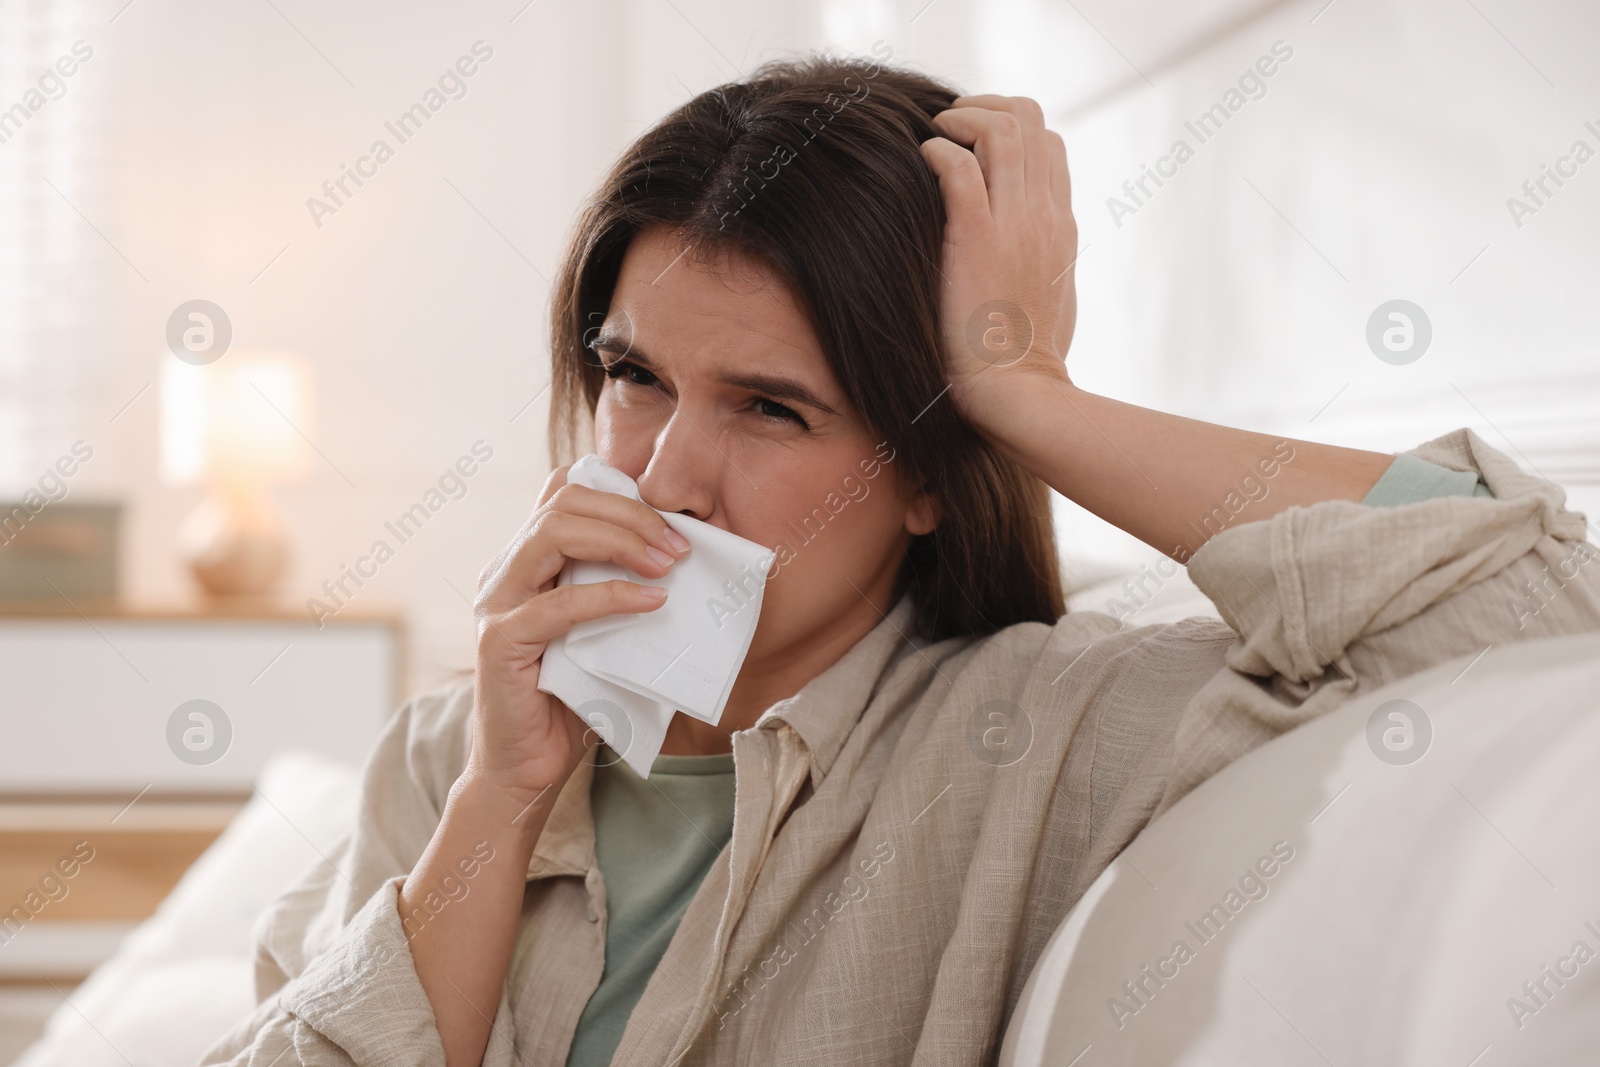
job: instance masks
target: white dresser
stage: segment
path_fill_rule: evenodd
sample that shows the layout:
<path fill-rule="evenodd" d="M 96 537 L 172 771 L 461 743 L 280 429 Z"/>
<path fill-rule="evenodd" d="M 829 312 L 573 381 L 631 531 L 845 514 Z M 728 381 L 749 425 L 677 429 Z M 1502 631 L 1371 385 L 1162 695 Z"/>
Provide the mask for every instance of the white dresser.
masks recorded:
<path fill-rule="evenodd" d="M 397 616 L 342 614 L 320 628 L 295 607 L 173 608 L 80 607 L 83 613 L 65 606 L 36 612 L 0 609 L 0 716 L 7 738 L 0 746 L 0 794 L 132 796 L 146 788 L 154 795 L 245 794 L 269 755 L 286 748 L 307 748 L 359 764 L 401 698 L 403 635 Z"/>

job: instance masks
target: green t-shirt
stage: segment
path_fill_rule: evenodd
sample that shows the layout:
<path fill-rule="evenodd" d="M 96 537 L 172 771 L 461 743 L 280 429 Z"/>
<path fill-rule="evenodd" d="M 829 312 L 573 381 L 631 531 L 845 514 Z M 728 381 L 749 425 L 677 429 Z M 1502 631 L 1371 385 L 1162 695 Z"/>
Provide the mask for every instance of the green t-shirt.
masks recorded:
<path fill-rule="evenodd" d="M 1451 470 L 1407 454 L 1399 454 L 1361 502 L 1367 506 L 1384 507 L 1400 506 L 1442 496 L 1466 496 L 1493 497 L 1492 493 L 1474 472 Z"/>
<path fill-rule="evenodd" d="M 632 1012 L 704 876 L 732 835 L 734 800 L 733 755 L 657 756 L 649 780 L 642 779 L 607 749 L 602 748 L 591 792 L 597 859 L 607 892 L 604 974 L 580 1018 L 567 1061 L 568 1067 L 602 1067 L 610 1062 Z M 1408 455 L 1399 455 L 1361 502 L 1370 506 L 1399 506 L 1441 496 L 1493 496 L 1473 472 L 1455 472 Z"/>
<path fill-rule="evenodd" d="M 605 960 L 602 979 L 582 1012 L 567 1061 L 568 1067 L 597 1067 L 610 1063 L 632 1011 L 666 949 L 694 893 L 733 832 L 734 766 L 732 753 L 700 756 L 657 755 L 648 779 L 642 778 L 605 747 L 601 749 L 591 791 L 597 858 L 606 890 Z"/>

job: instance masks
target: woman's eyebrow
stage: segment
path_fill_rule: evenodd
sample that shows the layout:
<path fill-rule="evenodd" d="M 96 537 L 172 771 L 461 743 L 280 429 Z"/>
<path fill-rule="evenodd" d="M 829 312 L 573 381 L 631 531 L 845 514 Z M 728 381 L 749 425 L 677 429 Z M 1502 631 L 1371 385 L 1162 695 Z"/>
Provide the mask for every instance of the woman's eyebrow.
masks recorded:
<path fill-rule="evenodd" d="M 840 414 L 836 409 L 819 398 L 814 392 L 798 381 L 784 377 L 756 373 L 723 375 L 719 380 L 724 384 L 762 394 L 776 400 L 791 400 L 835 416 Z M 647 354 L 620 337 L 603 335 L 590 342 L 590 349 L 611 353 L 619 358 L 625 358 L 652 372 L 659 370 Z"/>
<path fill-rule="evenodd" d="M 633 358 L 642 365 L 648 364 L 649 360 L 633 349 L 630 343 L 618 335 L 612 334 L 603 334 L 588 342 L 587 347 L 596 353 L 603 351 L 611 353 L 618 357 L 629 357 Z"/>
<path fill-rule="evenodd" d="M 813 392 L 801 383 L 792 379 L 762 374 L 735 374 L 722 376 L 720 380 L 725 384 L 755 392 L 774 399 L 791 400 L 814 408 L 838 417 L 839 412 L 816 396 Z"/>

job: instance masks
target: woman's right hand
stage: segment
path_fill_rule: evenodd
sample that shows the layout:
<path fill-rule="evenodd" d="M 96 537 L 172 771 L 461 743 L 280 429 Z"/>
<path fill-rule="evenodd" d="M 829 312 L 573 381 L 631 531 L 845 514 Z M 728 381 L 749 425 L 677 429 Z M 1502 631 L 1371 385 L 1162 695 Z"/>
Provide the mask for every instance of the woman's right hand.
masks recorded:
<path fill-rule="evenodd" d="M 397 906 L 403 924 L 422 912 L 426 926 L 406 927 L 412 960 L 431 1007 L 448 1063 L 480 1063 L 489 1039 L 494 1007 L 503 991 L 523 899 L 528 861 L 560 791 L 588 747 L 589 729 L 564 703 L 536 688 L 547 643 L 581 621 L 660 608 L 665 596 L 645 594 L 646 585 L 626 580 L 556 586 L 557 578 L 567 561 L 614 562 L 646 580 L 663 578 L 689 547 L 652 508 L 634 499 L 567 483 L 564 467 L 545 483 L 536 510 L 503 551 L 483 570 L 475 603 L 477 649 L 471 749 L 464 772 L 453 785 L 432 840 L 401 887 Z M 447 892 L 468 856 L 481 864 L 469 895 L 451 896 Z M 461 902 L 439 911 L 427 902 L 438 894 Z"/>
<path fill-rule="evenodd" d="M 495 789 L 519 805 L 530 805 L 553 786 L 557 793 L 588 747 L 589 728 L 567 705 L 537 688 L 542 657 L 548 643 L 580 622 L 616 614 L 649 612 L 664 604 L 665 589 L 625 580 L 556 586 L 557 577 L 568 560 L 614 562 L 645 578 L 662 578 L 690 546 L 652 507 L 627 497 L 566 482 L 567 467 L 555 470 L 542 489 L 536 510 L 503 551 L 482 571 L 475 606 L 477 649 L 472 744 L 464 779 Z"/>

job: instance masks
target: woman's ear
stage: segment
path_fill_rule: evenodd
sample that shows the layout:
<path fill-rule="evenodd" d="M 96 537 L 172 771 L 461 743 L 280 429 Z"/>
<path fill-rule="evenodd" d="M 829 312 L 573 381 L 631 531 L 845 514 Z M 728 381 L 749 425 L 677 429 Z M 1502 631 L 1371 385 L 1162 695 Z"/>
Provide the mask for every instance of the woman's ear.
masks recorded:
<path fill-rule="evenodd" d="M 907 505 L 905 520 L 905 529 L 914 536 L 924 535 L 933 531 L 939 523 L 942 513 L 940 502 L 925 484 L 914 495 Z"/>

